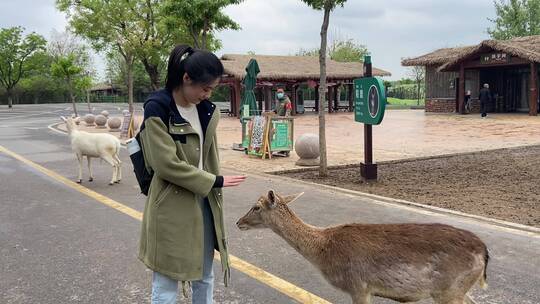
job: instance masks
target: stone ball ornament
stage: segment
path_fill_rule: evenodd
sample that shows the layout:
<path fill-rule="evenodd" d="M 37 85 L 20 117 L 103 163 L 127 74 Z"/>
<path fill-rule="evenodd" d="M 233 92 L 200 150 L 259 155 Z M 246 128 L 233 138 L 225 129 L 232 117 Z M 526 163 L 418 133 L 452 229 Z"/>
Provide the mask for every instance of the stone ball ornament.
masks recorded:
<path fill-rule="evenodd" d="M 95 123 L 97 128 L 106 128 L 107 118 L 106 116 L 100 114 L 95 117 Z"/>
<path fill-rule="evenodd" d="M 84 120 L 87 126 L 93 126 L 95 122 L 95 116 L 92 114 L 87 114 L 84 116 Z"/>
<path fill-rule="evenodd" d="M 112 131 L 120 131 L 121 123 L 122 125 L 122 120 L 118 117 L 112 117 L 108 119 L 108 126 L 111 130 Z"/>
<path fill-rule="evenodd" d="M 296 140 L 295 145 L 295 152 L 300 158 L 296 163 L 297 165 L 302 166 L 316 166 L 320 164 L 318 159 L 320 155 L 319 146 L 319 137 L 315 134 L 307 133 L 302 135 Z"/>

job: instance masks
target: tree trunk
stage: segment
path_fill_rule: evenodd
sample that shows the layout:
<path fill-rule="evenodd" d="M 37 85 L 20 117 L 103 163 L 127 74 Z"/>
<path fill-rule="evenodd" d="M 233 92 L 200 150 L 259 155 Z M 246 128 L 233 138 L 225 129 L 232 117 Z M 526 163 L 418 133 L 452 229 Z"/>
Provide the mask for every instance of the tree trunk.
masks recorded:
<path fill-rule="evenodd" d="M 92 113 L 92 111 L 90 103 L 90 90 L 87 90 L 86 93 L 87 96 L 86 97 L 88 107 L 89 113 Z"/>
<path fill-rule="evenodd" d="M 208 25 L 208 20 L 206 20 L 205 19 L 203 28 L 202 37 L 201 47 L 203 50 L 207 50 L 208 46 L 207 43 Z"/>
<path fill-rule="evenodd" d="M 128 95 L 128 108 L 130 113 L 133 114 L 133 62 L 134 64 L 133 56 L 132 54 L 128 54 L 125 58 L 126 62 L 127 83 Z"/>
<path fill-rule="evenodd" d="M 145 57 L 142 61 L 142 62 L 148 75 L 150 79 L 150 84 L 153 91 L 157 91 L 160 87 L 160 82 L 158 65 L 150 64 L 146 58 Z"/>
<path fill-rule="evenodd" d="M 75 98 L 73 92 L 72 82 L 71 79 L 68 78 L 67 80 L 68 84 L 69 93 L 70 95 L 70 99 L 73 107 L 73 111 L 75 116 L 76 117 L 80 116 L 78 115 L 76 106 L 75 102 Z"/>
<path fill-rule="evenodd" d="M 319 138 L 320 160 L 319 176 L 324 177 L 328 176 L 327 161 L 326 141 L 325 132 L 325 113 L 324 108 L 327 88 L 326 79 L 326 59 L 327 37 L 327 32 L 329 24 L 329 18 L 331 10 L 329 7 L 325 7 L 323 23 L 321 29 L 321 45 L 319 53 L 320 68 L 319 105 Z"/>
<path fill-rule="evenodd" d="M 419 82 L 417 82 L 417 104 L 419 107 L 420 103 L 420 87 L 421 83 Z"/>
<path fill-rule="evenodd" d="M 13 106 L 13 94 L 12 89 L 7 89 L 8 103 L 8 107 L 11 109 Z"/>
<path fill-rule="evenodd" d="M 192 25 L 190 28 L 190 33 L 192 37 L 193 41 L 193 46 L 196 48 L 200 48 L 199 39 L 199 33 L 196 33 Z"/>
<path fill-rule="evenodd" d="M 206 50 L 207 48 L 207 41 L 206 43 L 207 37 L 207 33 L 205 32 L 203 32 L 201 40 L 202 40 L 201 43 L 201 48 L 202 50 Z"/>

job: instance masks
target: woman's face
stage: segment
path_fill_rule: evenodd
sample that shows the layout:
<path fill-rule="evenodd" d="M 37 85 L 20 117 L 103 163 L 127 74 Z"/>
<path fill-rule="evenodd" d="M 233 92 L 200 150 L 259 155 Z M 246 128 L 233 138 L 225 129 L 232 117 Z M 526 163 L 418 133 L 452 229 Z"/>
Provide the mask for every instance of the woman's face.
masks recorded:
<path fill-rule="evenodd" d="M 193 104 L 198 104 L 204 100 L 209 99 L 211 96 L 213 91 L 217 86 L 220 81 L 219 77 L 212 82 L 208 84 L 195 83 L 188 77 L 187 73 L 184 75 L 182 89 L 184 98 L 189 102 Z"/>

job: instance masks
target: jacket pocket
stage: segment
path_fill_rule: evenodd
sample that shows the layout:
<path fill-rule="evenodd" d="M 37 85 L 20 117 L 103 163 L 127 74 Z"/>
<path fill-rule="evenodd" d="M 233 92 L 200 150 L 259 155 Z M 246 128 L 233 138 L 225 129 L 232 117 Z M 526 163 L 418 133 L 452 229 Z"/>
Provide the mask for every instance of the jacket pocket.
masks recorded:
<path fill-rule="evenodd" d="M 166 187 L 165 187 L 163 191 L 161 191 L 154 202 L 154 205 L 158 208 L 162 201 L 163 202 L 165 198 L 171 191 L 173 187 L 173 185 L 172 183 L 168 183 Z"/>
<path fill-rule="evenodd" d="M 170 134 L 174 141 L 178 141 L 183 144 L 185 144 L 187 143 L 187 139 L 186 135 L 176 134 Z"/>
<path fill-rule="evenodd" d="M 214 199 L 215 199 L 217 204 L 220 209 L 223 209 L 222 204 L 223 206 L 223 192 L 222 188 L 216 188 L 211 190 L 214 195 Z"/>

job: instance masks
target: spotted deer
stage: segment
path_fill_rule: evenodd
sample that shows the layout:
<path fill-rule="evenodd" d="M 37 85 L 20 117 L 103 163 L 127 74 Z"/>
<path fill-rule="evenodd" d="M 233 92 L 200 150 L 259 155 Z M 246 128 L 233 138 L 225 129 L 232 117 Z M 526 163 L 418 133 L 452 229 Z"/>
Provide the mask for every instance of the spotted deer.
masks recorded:
<path fill-rule="evenodd" d="M 383 297 L 404 303 L 431 298 L 438 304 L 454 304 L 475 303 L 466 293 L 478 282 L 482 288 L 486 288 L 486 270 L 489 257 L 486 245 L 474 234 L 468 231 L 441 224 L 350 224 L 320 228 L 305 223 L 287 206 L 303 194 L 282 196 L 270 190 L 267 195 L 261 196 L 253 207 L 236 224 L 239 229 L 269 228 L 281 237 L 319 270 L 330 284 L 350 295 L 354 304 L 370 304 L 373 296 Z"/>

